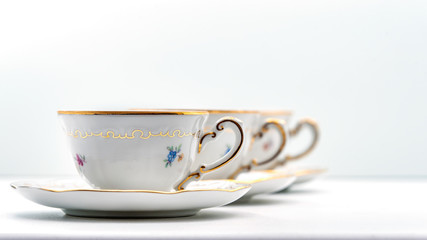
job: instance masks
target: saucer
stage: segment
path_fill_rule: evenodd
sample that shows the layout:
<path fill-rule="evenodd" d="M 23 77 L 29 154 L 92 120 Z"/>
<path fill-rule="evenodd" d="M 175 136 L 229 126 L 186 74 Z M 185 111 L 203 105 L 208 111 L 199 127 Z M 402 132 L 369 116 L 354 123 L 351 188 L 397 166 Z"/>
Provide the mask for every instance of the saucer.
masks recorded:
<path fill-rule="evenodd" d="M 284 190 L 285 191 L 292 187 L 299 186 L 304 184 L 315 180 L 322 176 L 327 172 L 327 168 L 317 167 L 283 167 L 285 168 L 280 168 L 275 170 L 281 172 L 284 174 L 292 174 L 296 176 L 296 180 L 287 188 L 282 190 Z"/>
<path fill-rule="evenodd" d="M 297 177 L 295 181 L 292 185 L 297 185 L 306 183 L 314 180 L 320 177 L 326 173 L 328 169 L 324 168 L 297 168 L 299 169 L 295 169 L 293 173 L 294 173 L 296 177 Z"/>
<path fill-rule="evenodd" d="M 93 189 L 81 180 L 75 179 L 61 179 L 63 180 L 25 181 L 19 181 L 11 183 L 11 186 L 26 198 L 36 203 L 46 206 L 60 209 L 69 215 L 87 217 L 144 217 L 148 218 L 192 216 L 202 209 L 216 207 L 228 204 L 238 199 L 250 190 L 250 185 L 230 180 L 207 180 L 190 183 L 185 190 L 173 192 L 167 192 L 143 190 L 115 190 Z"/>
<path fill-rule="evenodd" d="M 237 176 L 235 180 L 240 183 L 249 184 L 253 187 L 241 198 L 247 199 L 252 197 L 256 195 L 267 194 L 277 192 L 282 190 L 290 186 L 296 179 L 294 175 L 274 170 L 261 170 L 257 171 L 253 171 L 242 173 Z"/>

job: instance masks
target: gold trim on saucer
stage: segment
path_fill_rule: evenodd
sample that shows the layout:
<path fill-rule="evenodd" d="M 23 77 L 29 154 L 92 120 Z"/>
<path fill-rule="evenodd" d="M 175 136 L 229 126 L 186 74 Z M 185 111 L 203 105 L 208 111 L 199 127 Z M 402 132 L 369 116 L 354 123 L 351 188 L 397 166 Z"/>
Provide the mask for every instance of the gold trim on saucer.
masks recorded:
<path fill-rule="evenodd" d="M 60 190 L 56 190 L 40 187 L 25 185 L 17 185 L 17 183 L 11 183 L 10 186 L 15 189 L 19 191 L 19 188 L 28 188 L 35 189 L 52 192 L 56 193 L 71 192 L 81 191 L 86 192 L 112 192 L 135 193 L 145 193 L 168 194 L 177 194 L 187 192 L 211 191 L 234 192 L 251 187 L 249 184 L 242 182 L 231 180 L 222 180 L 232 182 L 239 184 L 244 184 L 244 186 L 241 186 L 234 189 L 210 189 L 188 190 L 180 190 L 173 192 L 160 191 L 148 190 L 120 190 L 98 189 L 74 189 Z M 216 180 L 202 180 L 205 181 L 218 181 Z"/>
<path fill-rule="evenodd" d="M 238 183 L 251 184 L 270 180 L 286 178 L 296 177 L 297 176 L 293 174 L 281 173 L 277 171 L 273 170 L 260 170 L 258 171 L 251 171 L 254 172 L 272 172 L 270 173 L 275 174 L 274 176 L 259 178 L 251 181 L 235 180 L 234 181 Z"/>
<path fill-rule="evenodd" d="M 298 177 L 303 176 L 314 174 L 320 174 L 328 171 L 326 170 L 328 169 L 304 169 L 302 170 L 296 170 L 294 173 L 294 175 Z"/>
<path fill-rule="evenodd" d="M 64 111 L 60 110 L 56 112 L 59 114 L 70 115 L 205 115 L 209 113 L 206 111 L 190 111 L 168 110 L 137 110 L 115 111 Z"/>

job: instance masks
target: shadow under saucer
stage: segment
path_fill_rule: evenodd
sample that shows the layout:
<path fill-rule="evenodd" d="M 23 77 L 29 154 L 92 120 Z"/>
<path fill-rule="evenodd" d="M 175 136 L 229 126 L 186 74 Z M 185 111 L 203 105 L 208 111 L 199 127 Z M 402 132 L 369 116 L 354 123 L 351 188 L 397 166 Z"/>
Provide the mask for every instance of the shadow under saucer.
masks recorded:
<path fill-rule="evenodd" d="M 289 187 L 285 189 L 284 190 L 273 193 L 274 194 L 285 194 L 289 195 L 294 194 L 314 194 L 324 192 L 316 189 L 306 188 L 302 188 L 296 187 L 298 188 L 290 187 Z"/>
<path fill-rule="evenodd" d="M 127 217 L 119 218 L 110 218 L 106 217 L 102 218 L 96 217 L 97 218 L 91 217 L 71 216 L 64 213 L 60 211 L 44 211 L 22 212 L 11 214 L 11 218 L 41 221 L 54 222 L 64 222 L 71 223 L 75 222 L 96 223 L 102 222 L 109 223 L 125 223 L 148 222 L 196 222 L 204 221 L 221 220 L 230 218 L 237 217 L 237 214 L 227 211 L 220 211 L 212 209 L 207 210 L 203 210 L 196 214 L 191 216 L 183 217 L 159 218 L 131 218 Z"/>

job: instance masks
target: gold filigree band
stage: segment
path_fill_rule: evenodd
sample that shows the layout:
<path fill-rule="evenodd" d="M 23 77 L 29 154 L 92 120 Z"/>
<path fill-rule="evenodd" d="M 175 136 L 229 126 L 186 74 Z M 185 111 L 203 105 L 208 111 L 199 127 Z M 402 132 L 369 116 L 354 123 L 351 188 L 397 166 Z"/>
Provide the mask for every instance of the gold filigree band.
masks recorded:
<path fill-rule="evenodd" d="M 94 133 L 94 132 L 83 132 L 79 130 L 71 131 L 65 133 L 69 136 L 76 138 L 80 138 L 84 139 L 90 137 L 100 137 L 104 138 L 123 139 L 132 139 L 136 138 L 145 139 L 143 140 L 148 139 L 152 137 L 171 137 L 169 138 L 177 137 L 181 138 L 183 137 L 192 136 L 196 136 L 197 133 L 185 132 L 180 130 L 176 130 L 172 131 L 172 135 L 168 130 L 165 134 L 161 131 L 158 133 L 153 134 L 151 131 L 148 131 L 146 135 L 143 130 L 138 129 L 134 130 L 133 130 L 131 134 L 129 136 L 126 132 L 124 135 L 118 134 L 110 130 L 103 132 Z M 143 135 L 145 134 L 146 136 Z"/>

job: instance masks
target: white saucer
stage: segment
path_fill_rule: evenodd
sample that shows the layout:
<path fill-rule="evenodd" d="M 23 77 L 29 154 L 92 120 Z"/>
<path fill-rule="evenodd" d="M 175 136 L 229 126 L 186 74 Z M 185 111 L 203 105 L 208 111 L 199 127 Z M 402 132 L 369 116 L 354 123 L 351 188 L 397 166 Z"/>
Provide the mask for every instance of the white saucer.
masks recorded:
<path fill-rule="evenodd" d="M 252 185 L 252 187 L 242 198 L 246 199 L 252 197 L 256 195 L 267 194 L 277 192 L 282 190 L 290 186 L 296 179 L 294 175 L 274 170 L 263 170 L 259 171 L 252 171 L 244 173 L 239 174 L 236 179 L 237 182 L 248 184 Z"/>
<path fill-rule="evenodd" d="M 319 167 L 283 167 L 285 168 L 280 168 L 275 170 L 284 174 L 291 174 L 296 176 L 296 180 L 288 187 L 292 187 L 302 185 L 309 182 L 313 181 L 323 176 L 327 172 L 327 168 Z"/>
<path fill-rule="evenodd" d="M 101 190 L 93 189 L 81 180 L 73 179 L 63 180 L 40 181 L 20 181 L 11 183 L 11 186 L 26 198 L 36 203 L 46 206 L 61 209 L 68 215 L 90 217 L 175 217 L 190 216 L 195 214 L 202 209 L 225 205 L 237 200 L 250 190 L 250 185 L 228 180 L 210 180 L 194 182 L 188 185 L 186 190 L 174 192 L 167 192 L 140 190 Z"/>
<path fill-rule="evenodd" d="M 297 185 L 306 183 L 314 180 L 317 179 L 322 176 L 327 172 L 327 169 L 325 168 L 300 168 L 298 169 L 297 169 L 293 172 L 297 178 L 293 185 Z"/>

